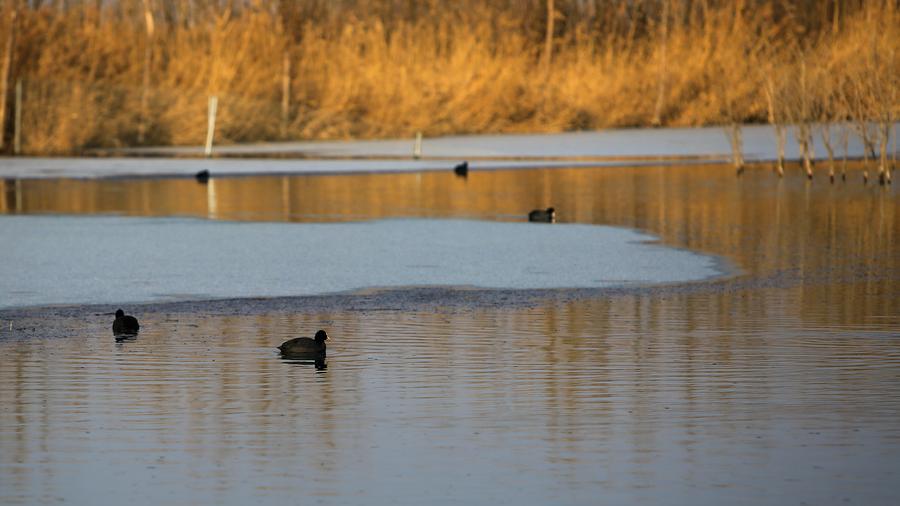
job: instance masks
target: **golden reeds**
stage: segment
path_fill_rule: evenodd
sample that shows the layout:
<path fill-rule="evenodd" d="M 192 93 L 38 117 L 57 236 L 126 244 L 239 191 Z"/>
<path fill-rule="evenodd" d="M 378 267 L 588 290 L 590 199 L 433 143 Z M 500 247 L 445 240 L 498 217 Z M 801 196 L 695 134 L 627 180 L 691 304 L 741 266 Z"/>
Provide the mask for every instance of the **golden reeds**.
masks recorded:
<path fill-rule="evenodd" d="M 806 125 L 800 136 L 810 140 L 814 126 L 822 121 L 849 122 L 871 150 L 880 152 L 882 178 L 890 179 L 887 144 L 898 109 L 900 18 L 895 0 L 815 2 L 737 1 L 644 0 L 635 2 L 538 0 L 396 2 L 391 0 L 230 2 L 228 8 L 202 1 L 122 0 L 116 2 L 66 2 L 60 7 L 7 0 L 3 5 L 0 43 L 16 30 L 8 82 L 25 82 L 23 151 L 33 154 L 76 153 L 89 147 L 203 143 L 207 96 L 219 96 L 217 142 L 406 136 L 496 132 L 544 132 L 622 126 L 722 124 L 730 129 L 739 156 L 739 123 L 771 121 L 782 139 L 787 123 Z M 4 134 L 11 136 L 8 117 Z"/>

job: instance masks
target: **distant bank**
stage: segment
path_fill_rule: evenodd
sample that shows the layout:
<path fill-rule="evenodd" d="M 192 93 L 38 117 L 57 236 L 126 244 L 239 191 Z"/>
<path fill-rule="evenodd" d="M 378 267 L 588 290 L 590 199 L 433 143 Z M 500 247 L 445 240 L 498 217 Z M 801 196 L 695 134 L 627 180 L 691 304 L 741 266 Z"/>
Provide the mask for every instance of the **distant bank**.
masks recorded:
<path fill-rule="evenodd" d="M 188 177 L 205 168 L 215 176 L 237 176 L 275 174 L 317 174 L 403 172 L 450 170 L 459 161 L 468 159 L 472 170 L 593 166 L 599 167 L 693 163 L 726 163 L 731 157 L 729 140 L 724 129 L 717 127 L 698 128 L 616 129 L 599 131 L 551 134 L 483 135 L 425 138 L 421 144 L 421 157 L 413 158 L 414 138 L 376 141 L 328 141 L 245 144 L 214 147 L 212 159 L 205 159 L 203 146 L 127 148 L 92 152 L 98 157 L 82 158 L 0 158 L 0 179 L 56 178 L 157 177 Z M 763 124 L 743 127 L 743 157 L 749 162 L 774 160 L 776 156 L 776 141 L 773 129 Z M 788 159 L 799 158 L 799 147 L 791 132 L 788 136 L 786 151 Z M 847 154 L 853 158 L 863 157 L 863 144 L 851 137 Z M 816 138 L 816 153 L 825 153 Z"/>

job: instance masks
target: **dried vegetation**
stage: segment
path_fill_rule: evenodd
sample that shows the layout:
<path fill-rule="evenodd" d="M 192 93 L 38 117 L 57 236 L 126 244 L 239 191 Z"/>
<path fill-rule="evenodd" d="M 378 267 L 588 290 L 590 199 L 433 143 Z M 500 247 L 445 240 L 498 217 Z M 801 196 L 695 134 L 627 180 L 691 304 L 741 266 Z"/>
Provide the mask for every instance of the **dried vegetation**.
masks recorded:
<path fill-rule="evenodd" d="M 285 139 L 330 139 L 496 132 L 545 132 L 623 126 L 723 125 L 732 141 L 736 167 L 742 166 L 740 125 L 749 122 L 771 122 L 779 142 L 777 171 L 784 172 L 784 142 L 789 131 L 800 141 L 804 167 L 811 177 L 814 169 L 813 137 L 827 138 L 829 175 L 835 176 L 835 156 L 851 134 L 859 137 L 876 160 L 879 179 L 889 181 L 892 126 L 899 114 L 900 12 L 896 0 L 638 0 L 631 2 L 604 0 L 419 0 L 276 1 L 142 0 L 52 2 L 8 0 L 2 4 L 0 69 L 4 149 L 12 137 L 13 82 L 24 82 L 22 151 L 33 154 L 76 153 L 89 147 L 200 144 L 205 137 L 207 96 L 219 96 L 219 142 L 242 142 Z"/>

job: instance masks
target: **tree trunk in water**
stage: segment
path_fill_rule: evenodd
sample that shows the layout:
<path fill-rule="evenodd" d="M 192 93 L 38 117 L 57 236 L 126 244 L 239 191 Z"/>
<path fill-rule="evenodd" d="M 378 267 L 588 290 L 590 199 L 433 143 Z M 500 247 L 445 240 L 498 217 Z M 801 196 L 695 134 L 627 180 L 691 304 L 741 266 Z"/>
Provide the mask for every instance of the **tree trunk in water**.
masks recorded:
<path fill-rule="evenodd" d="M 808 94 L 810 89 L 807 86 L 806 60 L 802 60 L 801 64 L 800 89 L 800 109 L 798 130 L 798 134 L 802 157 L 804 170 L 808 179 L 813 179 L 812 145 L 813 138 L 810 121 L 811 114 Z"/>
<path fill-rule="evenodd" d="M 842 167 L 842 180 L 846 182 L 846 173 L 849 145 L 850 129 L 846 124 L 841 127 L 841 140 L 843 148 Z"/>
<path fill-rule="evenodd" d="M 804 164 L 806 171 L 807 178 L 811 180 L 813 177 L 813 171 L 815 164 L 815 156 L 813 132 L 810 125 L 807 125 L 806 150 L 806 157 L 804 161 Z"/>
<path fill-rule="evenodd" d="M 732 149 L 732 162 L 737 175 L 740 176 L 744 170 L 744 164 L 742 152 L 742 135 L 740 125 L 734 121 L 729 128 L 729 138 Z"/>
<path fill-rule="evenodd" d="M 812 159 L 814 156 L 812 153 L 812 134 L 810 124 L 801 121 L 796 127 L 796 135 L 802 160 L 802 165 L 805 173 L 808 179 L 812 179 L 813 175 L 813 163 Z"/>
<path fill-rule="evenodd" d="M 888 157 L 887 150 L 890 136 L 891 126 L 889 122 L 883 121 L 880 125 L 879 160 L 879 184 L 884 185 L 890 183 L 890 174 L 888 164 Z"/>
<path fill-rule="evenodd" d="M 872 159 L 876 158 L 874 142 L 872 138 L 868 123 L 863 113 L 857 113 L 853 124 L 855 129 L 863 144 L 863 173 L 864 183 L 867 183 L 868 177 L 869 162 L 870 156 Z"/>
<path fill-rule="evenodd" d="M 774 169 L 780 178 L 784 176 L 785 151 L 787 136 L 787 131 L 785 126 L 781 122 L 776 112 L 776 107 L 780 104 L 776 104 L 776 92 L 775 83 L 771 76 L 767 76 L 764 88 L 765 95 L 767 102 L 767 117 L 768 121 L 773 127 L 775 131 L 777 155 L 777 160 Z"/>
<path fill-rule="evenodd" d="M 868 149 L 864 141 L 864 146 L 863 169 L 863 174 L 864 184 L 868 183 L 868 166 L 869 154 Z"/>
<path fill-rule="evenodd" d="M 785 151 L 787 136 L 787 130 L 784 125 L 775 124 L 777 151 L 777 157 L 776 170 L 779 177 L 783 177 L 785 172 Z"/>
<path fill-rule="evenodd" d="M 830 125 L 826 122 L 822 124 L 821 136 L 828 155 L 828 171 L 830 182 L 834 184 L 835 178 L 835 174 L 834 151 L 832 145 L 830 134 Z"/>
<path fill-rule="evenodd" d="M 7 99 L 9 95 L 9 85 L 11 76 L 12 56 L 14 52 L 15 36 L 17 16 L 17 2 L 13 2 L 9 16 L 9 26 L 2 64 L 2 69 L 0 69 L 0 150 L 4 149 L 7 118 Z"/>
<path fill-rule="evenodd" d="M 888 173 L 889 183 L 891 182 L 892 172 L 896 170 L 897 162 L 897 152 L 898 144 L 897 146 L 898 129 L 894 127 L 894 137 L 892 153 L 891 158 L 892 158 L 892 162 Z"/>

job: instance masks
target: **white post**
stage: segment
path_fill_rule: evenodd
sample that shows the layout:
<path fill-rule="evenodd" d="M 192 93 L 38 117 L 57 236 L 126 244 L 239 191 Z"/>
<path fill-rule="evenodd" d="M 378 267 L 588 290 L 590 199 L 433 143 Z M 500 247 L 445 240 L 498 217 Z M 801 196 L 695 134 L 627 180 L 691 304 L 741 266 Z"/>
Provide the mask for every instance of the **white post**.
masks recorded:
<path fill-rule="evenodd" d="M 21 138 L 22 106 L 22 82 L 20 78 L 16 83 L 15 92 L 14 142 L 14 154 L 19 154 L 21 151 Z"/>
<path fill-rule="evenodd" d="M 416 133 L 416 137 L 414 147 L 413 158 L 418 160 L 421 156 L 422 140 L 422 132 L 420 131 Z"/>
<path fill-rule="evenodd" d="M 211 157 L 215 126 L 217 106 L 217 96 L 210 96 L 208 104 L 208 129 L 205 147 L 205 155 L 207 158 Z"/>

